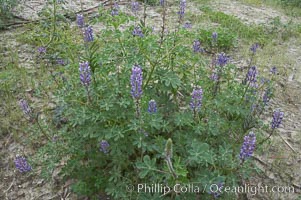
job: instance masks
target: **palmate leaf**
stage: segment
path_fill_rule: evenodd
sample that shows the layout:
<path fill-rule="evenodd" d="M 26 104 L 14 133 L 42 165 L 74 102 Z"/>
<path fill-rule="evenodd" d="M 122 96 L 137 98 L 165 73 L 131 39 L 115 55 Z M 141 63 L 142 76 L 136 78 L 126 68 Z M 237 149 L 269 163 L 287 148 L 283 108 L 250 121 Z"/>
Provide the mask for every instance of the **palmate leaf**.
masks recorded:
<path fill-rule="evenodd" d="M 148 122 L 150 127 L 157 129 L 155 130 L 160 130 L 162 126 L 163 122 L 163 121 L 162 117 L 158 116 L 154 116 L 156 117 L 152 117 Z"/>
<path fill-rule="evenodd" d="M 168 87 L 170 86 L 174 89 L 178 88 L 181 84 L 181 80 L 179 78 L 175 73 L 168 71 L 170 72 L 165 73 L 161 79 L 161 82 L 165 84 L 164 85 Z"/>
<path fill-rule="evenodd" d="M 174 167 L 177 175 L 179 179 L 181 179 L 183 181 L 185 180 L 186 182 L 188 172 L 185 165 L 182 161 L 180 157 L 175 156 L 174 163 Z"/>
<path fill-rule="evenodd" d="M 147 176 L 150 172 L 155 171 L 157 170 L 155 165 L 156 163 L 156 158 L 152 159 L 147 155 L 143 157 L 143 162 L 138 162 L 136 163 L 136 167 L 140 170 L 139 175 L 140 178 L 143 178 Z"/>
<path fill-rule="evenodd" d="M 175 113 L 174 121 L 175 123 L 178 127 L 191 126 L 192 122 L 193 124 L 192 114 L 188 112 L 177 112 L 179 113 Z"/>
<path fill-rule="evenodd" d="M 235 166 L 235 162 L 232 161 L 236 159 L 233 159 L 233 153 L 232 146 L 226 143 L 223 143 L 225 144 L 219 146 L 219 153 L 218 157 L 217 162 L 220 166 L 224 168 L 225 167 L 233 167 Z"/>
<path fill-rule="evenodd" d="M 206 143 L 202 143 L 195 140 L 194 140 L 191 145 L 191 149 L 189 151 L 190 156 L 188 157 L 189 161 L 193 164 L 198 164 L 205 165 L 207 168 L 208 164 L 214 165 L 214 153 L 210 150 L 210 146 Z"/>

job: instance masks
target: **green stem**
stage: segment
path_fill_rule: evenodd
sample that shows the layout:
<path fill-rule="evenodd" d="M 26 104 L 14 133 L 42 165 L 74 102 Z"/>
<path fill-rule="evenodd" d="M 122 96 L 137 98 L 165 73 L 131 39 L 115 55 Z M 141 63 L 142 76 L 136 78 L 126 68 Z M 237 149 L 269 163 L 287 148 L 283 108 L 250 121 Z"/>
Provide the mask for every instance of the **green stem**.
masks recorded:
<path fill-rule="evenodd" d="M 163 43 L 164 37 L 165 28 L 166 16 L 166 9 L 165 4 L 168 2 L 164 2 L 163 5 L 162 21 L 162 28 L 161 32 L 160 47 L 161 47 Z"/>
<path fill-rule="evenodd" d="M 248 82 L 248 84 L 245 90 L 243 95 L 242 96 L 241 102 L 242 102 L 249 88 L 250 84 L 250 82 Z"/>
<path fill-rule="evenodd" d="M 141 155 L 140 158 L 142 162 L 143 160 L 143 150 L 142 141 L 142 137 L 140 135 L 140 139 L 141 151 Z"/>
<path fill-rule="evenodd" d="M 135 101 L 136 107 L 136 116 L 139 120 L 140 118 L 140 110 L 139 99 L 136 99 L 136 103 Z"/>
<path fill-rule="evenodd" d="M 248 68 L 247 70 L 247 74 L 248 72 L 251 68 L 251 67 L 255 54 L 253 53 L 251 57 L 250 62 L 247 68 Z M 244 81 L 245 84 L 247 80 L 247 76 Z"/>
<path fill-rule="evenodd" d="M 272 129 L 272 130 L 269 136 L 262 140 L 258 145 L 260 146 L 261 145 L 269 139 L 270 139 L 270 138 L 273 134 L 275 129 Z"/>
<path fill-rule="evenodd" d="M 155 64 L 150 63 L 152 67 L 151 70 L 151 71 L 145 84 L 143 88 L 143 89 L 146 88 L 146 87 L 148 84 L 150 80 L 155 69 Z"/>
<path fill-rule="evenodd" d="M 150 80 L 155 69 L 156 65 L 166 58 L 169 54 L 167 54 L 163 56 L 159 59 L 153 63 L 153 61 L 152 63 L 150 59 L 145 53 L 144 55 L 145 57 L 149 62 L 152 68 L 151 67 L 151 71 L 148 77 L 146 82 L 143 87 L 144 90 L 147 86 Z M 171 47 L 171 51 L 175 48 L 174 46 L 172 49 Z M 158 55 L 161 55 L 160 51 Z"/>
<path fill-rule="evenodd" d="M 147 0 L 144 0 L 144 7 L 143 20 L 143 26 L 146 27 L 146 10 L 147 4 Z"/>
<path fill-rule="evenodd" d="M 222 75 L 221 68 L 220 66 L 218 69 L 218 70 L 217 74 L 218 78 L 215 85 L 213 96 L 215 97 L 216 96 L 218 91 L 220 87 L 220 80 Z"/>
<path fill-rule="evenodd" d="M 57 9 L 56 4 L 56 0 L 53 0 L 53 20 L 52 22 L 53 28 L 51 37 L 49 41 L 46 45 L 47 48 L 49 45 L 50 45 L 54 38 L 54 36 L 56 32 L 56 15 Z"/>
<path fill-rule="evenodd" d="M 122 48 L 122 50 L 124 57 L 127 57 L 126 51 L 124 46 L 120 38 L 121 37 L 118 37 L 118 41 L 120 44 Z"/>
<path fill-rule="evenodd" d="M 171 52 L 170 60 L 171 70 L 173 71 L 174 64 L 175 54 L 174 52 Z M 177 40 L 177 38 L 178 28 L 177 28 L 174 33 L 173 48 L 175 48 Z"/>
<path fill-rule="evenodd" d="M 175 171 L 172 165 L 171 159 L 168 157 L 167 159 L 166 157 L 166 162 L 169 170 L 172 175 L 173 175 L 174 179 L 177 179 L 178 176 L 177 175 L 175 172 Z"/>
<path fill-rule="evenodd" d="M 91 98 L 90 93 L 88 86 L 84 87 L 86 88 L 87 96 L 87 101 L 90 102 L 91 102 Z"/>
<path fill-rule="evenodd" d="M 37 118 L 35 119 L 37 119 L 37 123 L 39 128 L 44 136 L 50 141 L 51 141 L 50 137 L 48 136 L 41 126 L 39 120 L 39 114 L 37 114 Z"/>

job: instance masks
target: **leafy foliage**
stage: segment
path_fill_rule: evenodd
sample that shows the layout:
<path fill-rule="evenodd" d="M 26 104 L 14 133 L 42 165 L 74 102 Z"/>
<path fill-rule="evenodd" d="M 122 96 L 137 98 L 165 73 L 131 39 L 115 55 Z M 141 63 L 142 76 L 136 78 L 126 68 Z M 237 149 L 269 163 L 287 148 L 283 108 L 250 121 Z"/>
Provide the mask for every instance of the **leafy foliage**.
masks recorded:
<path fill-rule="evenodd" d="M 286 6 L 290 6 L 295 7 L 293 6 L 300 7 L 301 9 L 301 2 L 297 0 L 279 0 L 281 4 L 282 4 Z"/>
<path fill-rule="evenodd" d="M 199 30 L 200 36 L 200 41 L 202 42 L 203 46 L 209 49 L 216 48 L 218 48 L 219 51 L 226 51 L 231 49 L 236 46 L 238 36 L 237 35 L 232 33 L 227 29 L 225 29 L 219 28 L 218 30 L 211 30 L 213 29 L 207 30 Z M 218 35 L 218 39 L 216 43 L 215 45 L 214 42 L 212 38 L 212 33 L 215 31 Z"/>
<path fill-rule="evenodd" d="M 237 37 L 242 36 L 241 31 L 234 35 L 218 28 L 217 48 L 212 45 L 211 34 L 209 30 L 192 31 L 181 28 L 166 34 L 162 43 L 160 33 L 153 32 L 151 28 L 139 23 L 137 19 L 122 13 L 112 16 L 109 10 L 100 8 L 98 17 L 90 23 L 102 23 L 105 27 L 99 31 L 91 42 L 83 42 L 82 30 L 78 27 L 55 26 L 56 23 L 64 23 L 56 20 L 52 22 L 55 31 L 50 27 L 40 27 L 34 30 L 33 42 L 41 46 L 47 46 L 47 53 L 39 55 L 39 62 L 47 64 L 52 76 L 56 71 L 59 75 L 48 79 L 56 86 L 53 91 L 57 107 L 52 113 L 53 124 L 35 127 L 34 131 L 45 130 L 43 135 L 35 136 L 50 138 L 37 155 L 36 159 L 45 171 L 50 171 L 60 162 L 65 161 L 61 176 L 75 180 L 73 190 L 79 194 L 95 197 L 101 192 L 111 196 L 115 199 L 145 198 L 156 199 L 158 194 L 131 192 L 127 191 L 127 185 L 136 186 L 141 183 L 161 183 L 172 187 L 180 182 L 184 184 L 197 183 L 202 186 L 222 182 L 231 186 L 238 185 L 243 177 L 252 172 L 254 168 L 253 163 L 240 161 L 239 154 L 244 136 L 251 130 L 262 129 L 262 116 L 265 106 L 262 102 L 262 91 L 271 86 L 273 81 L 258 83 L 258 87 L 254 87 L 241 81 L 245 76 L 246 70 L 242 75 L 237 66 L 230 64 L 223 66 L 218 64 L 219 49 L 227 50 L 232 48 Z M 130 79 L 132 68 L 136 64 L 141 66 L 143 74 L 143 93 L 141 98 L 132 98 L 131 91 Z M 79 76 L 79 62 L 88 61 L 92 72 L 92 82 L 85 86 L 81 84 Z M 200 111 L 190 108 L 192 90 L 201 87 L 203 92 L 202 102 Z M 194 53 L 192 45 L 195 39 L 201 40 L 205 48 L 212 49 L 212 52 Z M 211 20 L 220 22 L 227 26 L 234 25 L 229 23 L 223 14 L 217 13 Z M 152 99 L 157 101 L 157 113 L 147 113 L 148 103 Z M 213 196 L 207 190 L 196 194 L 189 194 L 186 199 L 193 198 L 197 195 L 201 195 L 203 199 L 209 199 Z M 135 21 L 135 26 L 141 26 L 144 37 L 133 36 L 134 26 L 128 22 Z M 180 198 L 187 194 L 171 192 L 162 197 L 166 199 Z M 108 141 L 108 153 L 100 151 L 100 141 Z M 66 61 L 64 65 L 60 65 L 55 62 L 59 58 Z M 234 199 L 230 194 L 223 194 L 224 199 Z M 214 71 L 219 76 L 215 81 L 211 77 Z M 51 41 L 44 35 L 56 37 Z M 43 124 L 48 124 L 46 119 Z"/>

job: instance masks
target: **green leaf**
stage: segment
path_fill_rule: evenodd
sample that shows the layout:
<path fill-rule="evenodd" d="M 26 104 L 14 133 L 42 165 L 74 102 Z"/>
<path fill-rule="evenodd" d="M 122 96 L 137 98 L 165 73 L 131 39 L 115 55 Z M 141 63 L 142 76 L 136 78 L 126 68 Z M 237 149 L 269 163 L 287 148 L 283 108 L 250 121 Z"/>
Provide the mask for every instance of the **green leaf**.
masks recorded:
<path fill-rule="evenodd" d="M 183 179 L 182 182 L 185 179 L 186 180 L 188 172 L 188 170 L 186 168 L 185 163 L 183 163 L 181 162 L 181 158 L 179 157 L 175 157 L 174 168 L 179 178 Z"/>
<path fill-rule="evenodd" d="M 165 74 L 164 75 L 161 81 L 163 82 L 165 86 L 169 87 L 170 86 L 175 89 L 179 87 L 181 85 L 181 81 L 177 75 L 173 72 L 168 72 Z"/>
<path fill-rule="evenodd" d="M 139 173 L 139 177 L 142 178 L 146 177 L 149 173 L 156 170 L 155 163 L 156 165 L 156 158 L 155 158 L 151 160 L 152 159 L 148 156 L 150 155 L 147 155 L 143 157 L 143 162 L 138 162 L 136 163 L 136 167 L 140 170 L 142 170 Z"/>
<path fill-rule="evenodd" d="M 188 159 L 194 163 L 203 165 L 208 166 L 208 164 L 214 165 L 214 153 L 210 150 L 210 146 L 206 143 L 202 143 L 195 140 L 194 140 L 191 146 L 193 148 L 189 150 L 189 153 L 190 155 Z"/>
<path fill-rule="evenodd" d="M 233 167 L 234 165 L 233 160 L 233 156 L 232 158 L 233 153 L 232 146 L 228 144 L 224 143 L 224 144 L 219 146 L 219 154 L 218 159 L 217 159 L 220 166 L 224 167 L 228 166 L 226 167 Z"/>
<path fill-rule="evenodd" d="M 162 117 L 158 116 L 151 116 L 151 118 L 148 122 L 150 126 L 151 127 L 156 129 L 159 130 L 161 129 L 163 121 Z"/>
<path fill-rule="evenodd" d="M 190 126 L 193 122 L 192 114 L 188 112 L 184 113 L 182 112 L 178 112 L 180 113 L 175 113 L 175 117 L 174 121 L 177 126 L 181 127 L 186 126 Z"/>

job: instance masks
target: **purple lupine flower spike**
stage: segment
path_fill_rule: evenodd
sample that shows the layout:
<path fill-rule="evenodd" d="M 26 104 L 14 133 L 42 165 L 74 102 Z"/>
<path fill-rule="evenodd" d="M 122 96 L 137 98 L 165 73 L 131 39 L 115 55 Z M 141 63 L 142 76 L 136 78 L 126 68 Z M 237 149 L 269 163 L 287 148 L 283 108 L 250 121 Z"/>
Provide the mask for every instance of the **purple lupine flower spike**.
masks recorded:
<path fill-rule="evenodd" d="M 200 110 L 200 109 L 202 105 L 203 91 L 201 88 L 197 89 L 199 88 L 195 89 L 194 89 L 192 93 L 192 97 L 191 99 L 190 106 L 192 110 L 196 111 Z"/>
<path fill-rule="evenodd" d="M 205 49 L 201 48 L 201 42 L 198 40 L 194 40 L 193 45 L 193 49 L 194 53 L 203 52 L 205 51 L 203 50 Z"/>
<path fill-rule="evenodd" d="M 102 140 L 100 143 L 100 151 L 101 151 L 106 154 L 108 153 L 108 149 L 110 145 L 109 144 L 106 140 Z"/>
<path fill-rule="evenodd" d="M 192 28 L 192 24 L 189 22 L 185 22 L 183 26 L 183 28 L 187 29 L 191 29 Z"/>
<path fill-rule="evenodd" d="M 260 80 L 260 83 L 263 84 L 268 83 L 269 80 L 264 78 L 263 76 Z"/>
<path fill-rule="evenodd" d="M 65 65 L 65 61 L 62 59 L 57 59 L 57 64 L 60 65 Z"/>
<path fill-rule="evenodd" d="M 213 32 L 212 35 L 212 39 L 215 44 L 217 42 L 218 34 L 217 32 Z"/>
<path fill-rule="evenodd" d="M 247 158 L 251 157 L 255 149 L 256 143 L 256 135 L 252 132 L 249 133 L 249 134 L 244 137 L 244 142 L 241 148 L 240 153 L 240 158 L 243 163 Z"/>
<path fill-rule="evenodd" d="M 229 59 L 226 55 L 225 53 L 220 53 L 218 56 L 217 61 L 217 66 L 218 64 L 221 68 L 222 67 L 224 66 L 228 63 Z"/>
<path fill-rule="evenodd" d="M 265 106 L 270 100 L 269 96 L 270 92 L 268 88 L 267 91 L 266 89 L 263 95 L 263 99 L 262 99 Z"/>
<path fill-rule="evenodd" d="M 273 66 L 270 71 L 272 73 L 270 74 L 276 75 L 277 71 L 277 68 L 274 66 Z"/>
<path fill-rule="evenodd" d="M 26 100 L 22 99 L 18 101 L 20 102 L 19 103 L 20 107 L 25 115 L 31 117 L 32 113 L 32 111 L 29 106 Z"/>
<path fill-rule="evenodd" d="M 257 87 L 257 79 L 258 71 L 256 66 L 252 66 L 249 70 L 246 77 L 246 81 L 249 81 L 251 87 Z"/>
<path fill-rule="evenodd" d="M 83 28 L 85 24 L 84 20 L 84 16 L 81 14 L 77 14 L 76 18 L 76 22 L 79 28 Z"/>
<path fill-rule="evenodd" d="M 280 125 L 284 117 L 284 113 L 278 110 L 276 110 L 275 112 L 274 110 L 273 117 L 271 124 L 271 128 L 274 129 L 279 128 Z"/>
<path fill-rule="evenodd" d="M 137 13 L 139 9 L 139 3 L 137 2 L 132 2 L 131 4 L 131 8 L 133 13 L 137 14 Z"/>
<path fill-rule="evenodd" d="M 112 17 L 113 16 L 115 16 L 119 14 L 119 9 L 120 9 L 118 4 L 116 3 L 118 2 L 115 2 L 111 12 Z"/>
<path fill-rule="evenodd" d="M 141 97 L 142 93 L 142 89 L 143 73 L 141 67 L 138 65 L 134 65 L 132 69 L 132 73 L 130 78 L 131 88 L 131 95 L 134 97 L 132 98 L 139 99 Z"/>
<path fill-rule="evenodd" d="M 160 5 L 163 6 L 165 5 L 165 0 L 160 0 Z"/>
<path fill-rule="evenodd" d="M 151 115 L 152 114 L 157 112 L 157 105 L 155 100 L 150 100 L 148 106 L 148 111 Z"/>
<path fill-rule="evenodd" d="M 180 6 L 178 14 L 179 14 L 179 19 L 182 20 L 183 20 L 185 14 L 186 4 L 186 0 L 180 0 Z"/>
<path fill-rule="evenodd" d="M 212 73 L 212 75 L 210 77 L 211 80 L 216 81 L 218 80 L 218 74 L 216 73 Z"/>
<path fill-rule="evenodd" d="M 46 54 L 46 50 L 47 52 L 46 47 L 42 46 L 37 48 L 39 49 L 37 50 L 39 54 Z"/>
<path fill-rule="evenodd" d="M 254 52 L 253 53 L 254 55 L 259 47 L 259 45 L 260 44 L 256 43 L 254 44 L 250 47 L 250 51 Z"/>
<path fill-rule="evenodd" d="M 140 27 L 139 26 L 135 26 L 137 27 L 134 27 L 134 29 L 132 33 L 133 37 L 134 36 L 144 37 L 144 35 Z"/>
<path fill-rule="evenodd" d="M 91 70 L 88 62 L 82 62 L 84 63 L 80 63 L 79 71 L 80 73 L 80 78 L 81 84 L 87 87 L 90 85 L 91 81 Z"/>
<path fill-rule="evenodd" d="M 16 168 L 22 173 L 28 172 L 32 170 L 32 168 L 28 163 L 26 159 L 27 158 L 25 158 L 21 156 L 17 156 L 14 161 L 15 165 Z"/>
<path fill-rule="evenodd" d="M 92 42 L 94 39 L 93 34 L 93 30 L 91 26 L 89 26 L 85 28 L 83 33 L 84 35 L 84 41 L 87 42 Z"/>

